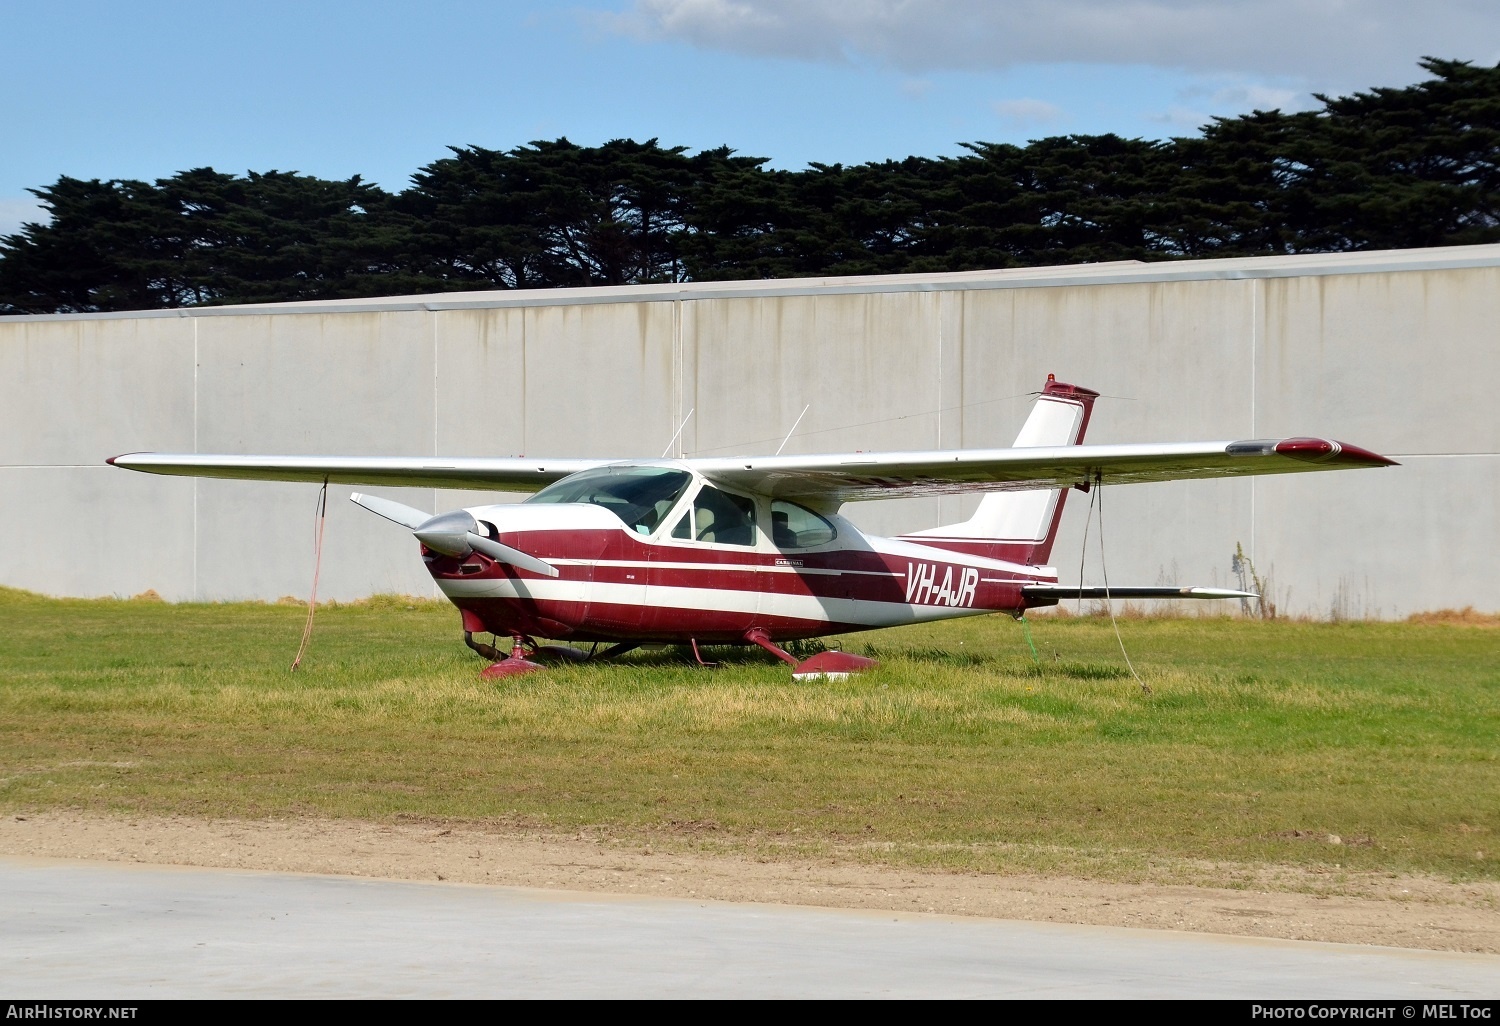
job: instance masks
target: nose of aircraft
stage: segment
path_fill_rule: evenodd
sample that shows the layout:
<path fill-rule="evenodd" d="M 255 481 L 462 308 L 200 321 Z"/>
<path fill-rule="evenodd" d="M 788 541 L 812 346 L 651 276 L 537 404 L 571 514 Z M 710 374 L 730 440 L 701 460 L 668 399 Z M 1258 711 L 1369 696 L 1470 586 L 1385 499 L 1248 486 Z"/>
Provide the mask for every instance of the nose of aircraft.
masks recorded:
<path fill-rule="evenodd" d="M 426 520 L 413 531 L 414 536 L 431 550 L 448 556 L 461 557 L 473 549 L 468 536 L 479 534 L 479 527 L 474 518 L 464 510 L 456 510 L 437 515 Z"/>
<path fill-rule="evenodd" d="M 431 516 L 424 512 L 387 499 L 355 493 L 350 500 L 374 513 L 408 528 L 429 549 L 453 557 L 461 557 L 472 551 L 478 551 L 495 560 L 548 577 L 559 577 L 559 571 L 552 565 L 527 553 L 478 534 L 479 525 L 467 511 L 457 510 Z"/>

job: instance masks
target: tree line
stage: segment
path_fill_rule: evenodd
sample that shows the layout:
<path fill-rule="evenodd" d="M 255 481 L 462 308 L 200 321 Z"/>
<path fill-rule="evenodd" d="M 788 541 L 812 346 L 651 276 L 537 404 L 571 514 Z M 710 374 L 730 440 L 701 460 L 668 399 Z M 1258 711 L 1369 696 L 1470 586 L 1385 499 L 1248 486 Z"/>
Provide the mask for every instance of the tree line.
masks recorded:
<path fill-rule="evenodd" d="M 0 239 L 0 311 L 14 313 L 103 311 L 500 289 L 983 269 L 1099 261 L 1250 256 L 1500 242 L 1500 68 L 1428 58 L 1424 82 L 1339 97 L 1317 96 L 1320 108 L 1300 112 L 1264 111 L 1214 120 L 1196 136 L 1154 141 L 1105 134 L 1046 137 L 1024 145 L 965 143 L 963 155 L 777 170 L 727 147 L 699 151 L 623 139 L 588 148 L 561 138 L 503 150 L 464 146 L 422 168 L 404 191 L 391 193 L 355 177 L 337 182 L 280 170 L 239 176 L 199 167 L 157 181 L 60 179 L 33 191 L 52 218 Z"/>

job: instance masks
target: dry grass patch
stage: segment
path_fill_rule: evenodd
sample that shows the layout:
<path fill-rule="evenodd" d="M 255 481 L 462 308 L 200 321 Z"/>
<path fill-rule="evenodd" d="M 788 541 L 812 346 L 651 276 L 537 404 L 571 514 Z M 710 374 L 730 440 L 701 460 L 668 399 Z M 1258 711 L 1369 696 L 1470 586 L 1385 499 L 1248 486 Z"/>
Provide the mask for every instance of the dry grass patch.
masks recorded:
<path fill-rule="evenodd" d="M 1482 613 L 1475 610 L 1473 606 L 1467 606 L 1459 610 L 1447 609 L 1413 614 L 1406 619 L 1408 623 L 1431 625 L 1449 625 L 1492 628 L 1500 627 L 1500 613 Z"/>

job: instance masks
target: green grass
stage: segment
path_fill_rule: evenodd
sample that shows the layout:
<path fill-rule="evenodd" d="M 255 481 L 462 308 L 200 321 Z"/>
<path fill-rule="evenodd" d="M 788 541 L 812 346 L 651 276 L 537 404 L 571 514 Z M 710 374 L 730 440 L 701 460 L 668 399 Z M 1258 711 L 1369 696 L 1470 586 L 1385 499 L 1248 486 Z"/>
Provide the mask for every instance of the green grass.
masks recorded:
<path fill-rule="evenodd" d="M 794 684 L 786 668 L 753 650 L 716 650 L 726 663 L 712 672 L 691 667 L 677 652 L 646 652 L 616 664 L 565 667 L 496 684 L 478 679 L 481 663 L 461 646 L 457 613 L 444 604 L 390 598 L 322 609 L 304 669 L 288 673 L 305 612 L 293 606 L 51 600 L 0 589 L 0 810 L 64 809 L 218 817 L 445 818 L 596 832 L 706 849 L 814 855 L 981 871 L 1064 872 L 1112 879 L 1231 877 L 1222 866 L 1285 866 L 1317 872 L 1428 872 L 1455 879 L 1495 879 L 1500 865 L 1500 630 L 1446 625 L 1163 619 L 1121 621 L 1126 647 L 1153 690 L 1146 695 L 1124 668 L 1109 620 L 1044 618 L 1032 622 L 1043 666 L 1034 667 L 1019 626 L 1000 616 L 851 636 L 844 646 L 879 655 L 879 670 L 844 683 Z"/>

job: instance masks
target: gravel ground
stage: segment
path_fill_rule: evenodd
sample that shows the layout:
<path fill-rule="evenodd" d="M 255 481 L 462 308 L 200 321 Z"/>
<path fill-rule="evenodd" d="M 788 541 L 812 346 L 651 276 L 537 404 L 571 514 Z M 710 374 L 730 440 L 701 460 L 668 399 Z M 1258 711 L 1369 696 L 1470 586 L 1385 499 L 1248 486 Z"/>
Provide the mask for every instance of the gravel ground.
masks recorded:
<path fill-rule="evenodd" d="M 118 818 L 67 812 L 45 812 L 0 818 L 0 854 L 312 873 L 843 908 L 881 909 L 1081 924 L 1138 927 L 1453 951 L 1500 953 L 1500 883 L 1455 884 L 1431 878 L 1352 874 L 1338 881 L 1293 869 L 1268 870 L 1244 889 L 1102 882 L 1064 878 L 938 873 L 869 865 L 854 859 L 793 860 L 660 851 L 617 838 L 431 822 L 386 824 L 312 820 L 242 821 L 152 817 Z"/>

